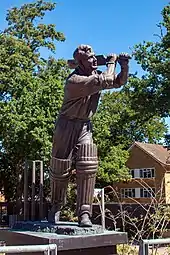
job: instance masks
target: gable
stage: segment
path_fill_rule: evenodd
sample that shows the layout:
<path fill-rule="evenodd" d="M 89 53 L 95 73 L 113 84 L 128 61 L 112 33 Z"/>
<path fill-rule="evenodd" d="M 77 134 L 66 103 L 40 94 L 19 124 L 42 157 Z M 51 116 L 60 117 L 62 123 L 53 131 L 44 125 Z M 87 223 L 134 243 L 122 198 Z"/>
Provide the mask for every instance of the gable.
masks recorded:
<path fill-rule="evenodd" d="M 133 148 L 138 148 L 139 150 L 144 152 L 144 153 L 148 155 L 159 163 L 166 165 L 167 159 L 169 155 L 169 151 L 161 145 L 156 144 L 152 144 L 146 143 L 135 142 L 129 149 L 129 153 L 130 152 L 135 149 Z"/>
<path fill-rule="evenodd" d="M 143 150 L 136 146 L 134 146 L 129 152 L 129 157 L 126 163 L 126 166 L 131 169 L 138 168 L 149 168 L 156 167 L 156 169 L 159 164 L 160 166 L 160 162 L 158 162 L 151 156 Z"/>

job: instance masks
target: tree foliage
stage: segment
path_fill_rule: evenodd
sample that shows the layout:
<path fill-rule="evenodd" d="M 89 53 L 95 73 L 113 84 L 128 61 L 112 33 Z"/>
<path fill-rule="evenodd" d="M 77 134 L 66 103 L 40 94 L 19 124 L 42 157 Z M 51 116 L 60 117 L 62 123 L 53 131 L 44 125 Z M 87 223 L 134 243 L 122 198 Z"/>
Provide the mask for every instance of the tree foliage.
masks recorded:
<path fill-rule="evenodd" d="M 37 18 L 42 20 L 45 15 L 47 11 L 51 11 L 55 9 L 56 3 L 45 2 L 44 0 L 38 0 L 36 3 L 25 4 L 19 8 L 15 7 L 8 11 L 6 19 L 8 22 L 8 28 L 4 32 L 17 38 L 25 41 L 26 45 L 30 47 L 32 52 L 37 52 L 42 47 L 46 47 L 50 50 L 55 51 L 55 46 L 53 40 L 61 41 L 65 40 L 64 33 L 56 31 L 55 24 L 49 24 L 37 23 Z"/>
<path fill-rule="evenodd" d="M 133 108 L 141 112 L 145 115 L 153 116 L 156 114 L 161 116 L 166 117 L 170 115 L 170 71 L 169 62 L 170 52 L 169 48 L 170 40 L 170 5 L 168 5 L 163 9 L 162 14 L 163 20 L 157 25 L 161 31 L 158 35 L 155 35 L 157 40 L 154 42 L 144 42 L 139 44 L 134 47 L 133 52 L 135 59 L 141 66 L 145 72 L 145 75 L 140 79 L 134 79 L 133 83 L 130 84 L 133 89 L 134 94 L 131 94 L 131 100 L 133 104 Z"/>
<path fill-rule="evenodd" d="M 55 41 L 64 41 L 64 36 L 61 32 L 57 32 L 53 24 L 46 25 L 38 23 L 39 18 L 42 20 L 47 11 L 51 11 L 55 8 L 55 4 L 40 0 L 34 3 L 25 4 L 19 8 L 13 8 L 9 10 L 7 15 L 8 27 L 0 35 L 0 97 L 1 95 L 0 106 L 1 110 L 0 115 L 1 142 L 2 146 L 1 161 L 1 175 L 5 192 L 7 199 L 13 199 L 16 194 L 16 187 L 19 187 L 18 182 L 22 180 L 23 167 L 25 160 L 33 160 L 37 159 L 47 161 L 50 156 L 52 135 L 54 126 L 54 122 L 61 106 L 63 95 L 63 83 L 69 71 L 64 60 L 57 60 L 50 58 L 46 60 L 41 58 L 40 49 L 43 47 L 53 51 L 55 50 Z"/>

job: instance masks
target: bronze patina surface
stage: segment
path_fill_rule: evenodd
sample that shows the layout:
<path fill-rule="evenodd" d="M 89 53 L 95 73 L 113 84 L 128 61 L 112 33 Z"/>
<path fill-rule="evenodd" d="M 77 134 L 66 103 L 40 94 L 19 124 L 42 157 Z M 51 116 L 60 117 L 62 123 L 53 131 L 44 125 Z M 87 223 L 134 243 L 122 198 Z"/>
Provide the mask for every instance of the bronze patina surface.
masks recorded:
<path fill-rule="evenodd" d="M 52 199 L 52 208 L 49 217 L 49 221 L 58 222 L 61 209 L 65 201 L 66 192 L 71 172 L 72 163 L 74 162 L 76 170 L 77 182 L 77 214 L 80 227 L 91 227 L 92 225 L 90 218 L 91 217 L 93 196 L 97 169 L 98 165 L 97 148 L 93 141 L 92 134 L 92 127 L 90 119 L 96 111 L 100 96 L 101 91 L 106 89 L 119 88 L 127 82 L 128 74 L 128 69 L 129 55 L 125 53 L 119 54 L 119 58 L 115 53 L 107 57 L 106 70 L 104 73 L 97 70 L 97 59 L 90 45 L 80 45 L 73 53 L 74 60 L 76 61 L 77 65 L 76 69 L 70 74 L 65 83 L 63 104 L 60 111 L 56 124 L 53 139 L 53 143 L 51 165 L 50 172 Z M 119 63 L 121 70 L 119 74 L 115 73 L 116 63 Z"/>

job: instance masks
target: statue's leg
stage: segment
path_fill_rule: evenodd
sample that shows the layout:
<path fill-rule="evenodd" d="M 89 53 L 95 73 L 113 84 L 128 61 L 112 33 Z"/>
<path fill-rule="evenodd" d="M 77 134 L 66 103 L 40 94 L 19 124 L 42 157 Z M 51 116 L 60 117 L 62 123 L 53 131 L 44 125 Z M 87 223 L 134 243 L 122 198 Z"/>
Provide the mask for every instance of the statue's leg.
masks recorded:
<path fill-rule="evenodd" d="M 86 143 L 88 144 L 81 144 L 78 150 L 77 155 L 76 163 L 77 191 L 77 213 L 79 220 L 79 226 L 84 227 L 91 227 L 92 225 L 90 218 L 92 213 L 92 207 L 94 191 L 96 175 L 98 164 L 97 153 L 97 149 L 95 144 L 91 144 Z"/>
<path fill-rule="evenodd" d="M 71 170 L 71 160 L 69 159 L 60 159 L 53 157 L 52 156 L 50 170 L 51 191 L 51 196 L 52 208 L 49 214 L 49 221 L 54 222 L 55 222 L 59 221 L 60 213 L 62 207 L 65 203 L 66 199 L 66 194 L 69 178 L 71 174 L 70 168 Z"/>

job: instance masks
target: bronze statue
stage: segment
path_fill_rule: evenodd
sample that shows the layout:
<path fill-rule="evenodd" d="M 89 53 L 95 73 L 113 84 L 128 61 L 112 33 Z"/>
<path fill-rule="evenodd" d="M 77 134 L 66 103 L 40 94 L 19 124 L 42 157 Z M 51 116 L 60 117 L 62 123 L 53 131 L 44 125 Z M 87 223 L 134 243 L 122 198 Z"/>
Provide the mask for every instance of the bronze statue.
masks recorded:
<path fill-rule="evenodd" d="M 106 63 L 107 69 L 104 73 L 97 70 L 97 59 L 91 47 L 87 45 L 81 45 L 73 52 L 73 57 L 77 64 L 77 66 L 67 79 L 64 90 L 64 98 L 60 113 L 56 124 L 54 133 L 50 174 L 52 197 L 52 208 L 50 214 L 51 220 L 58 222 L 61 209 L 65 201 L 67 187 L 71 173 L 72 162 L 75 162 L 77 185 L 77 214 L 80 227 L 91 227 L 92 225 L 90 218 L 92 211 L 92 205 L 96 174 L 98 165 L 97 150 L 96 146 L 93 142 L 92 133 L 92 128 L 90 120 L 91 116 L 96 112 L 101 91 L 105 89 L 119 88 L 127 82 L 128 74 L 128 69 L 129 55 L 124 53 L 120 54 L 118 58 L 114 53 L 107 58 L 108 62 Z M 117 76 L 115 73 L 115 69 L 117 61 L 120 64 L 121 70 Z"/>

